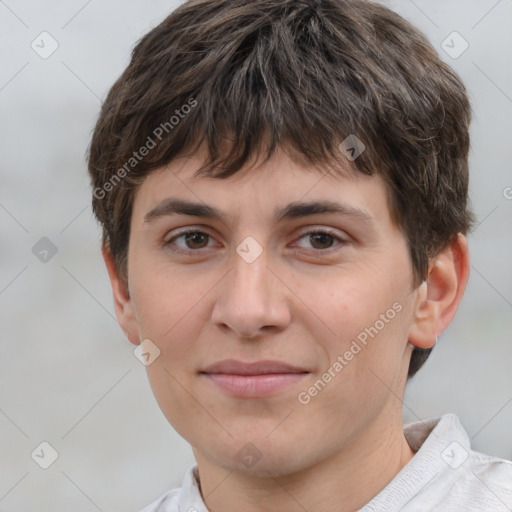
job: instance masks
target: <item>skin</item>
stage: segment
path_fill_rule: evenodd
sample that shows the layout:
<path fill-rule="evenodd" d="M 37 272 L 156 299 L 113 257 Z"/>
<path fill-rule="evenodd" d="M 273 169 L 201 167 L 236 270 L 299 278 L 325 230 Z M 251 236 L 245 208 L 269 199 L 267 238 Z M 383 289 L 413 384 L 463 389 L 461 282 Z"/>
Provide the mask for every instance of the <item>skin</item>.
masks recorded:
<path fill-rule="evenodd" d="M 404 436 L 401 411 L 408 366 L 413 347 L 430 348 L 455 315 L 470 273 L 466 238 L 460 235 L 431 261 L 428 279 L 412 290 L 412 267 L 406 238 L 390 217 L 385 183 L 378 175 L 368 176 L 350 171 L 337 174 L 299 166 L 280 149 L 270 161 L 254 170 L 224 180 L 192 177 L 203 161 L 201 155 L 177 159 L 146 177 L 134 199 L 128 258 L 128 287 L 123 286 L 107 248 L 102 249 L 112 285 L 117 318 L 128 339 L 135 345 L 148 338 L 161 350 L 160 356 L 146 369 L 157 402 L 173 428 L 191 444 L 198 465 L 202 497 L 211 512 L 252 511 L 351 511 L 359 509 L 386 486 L 414 455 Z M 238 398 L 225 393 L 198 372 L 207 365 L 226 358 L 248 361 L 275 359 L 306 368 L 311 373 L 275 395 L 258 398 Z M 308 404 L 299 403 L 298 394 L 309 389 L 365 329 L 372 326 L 397 302 L 402 308 L 346 365 Z M 274 209 L 292 202 L 330 199 L 365 211 L 371 220 L 330 213 L 274 222 Z M 227 213 L 225 221 L 169 214 L 145 223 L 144 216 L 169 196 L 206 203 Z M 249 264 L 235 250 L 247 236 L 253 236 L 264 252 Z M 248 442 L 255 446 L 260 457 L 250 468 L 237 456 Z M 190 227 L 208 235 L 187 241 L 185 235 L 165 245 L 183 227 Z M 334 238 L 316 239 L 310 232 L 315 229 L 332 229 Z M 172 252 L 171 247 L 191 251 L 189 255 Z"/>

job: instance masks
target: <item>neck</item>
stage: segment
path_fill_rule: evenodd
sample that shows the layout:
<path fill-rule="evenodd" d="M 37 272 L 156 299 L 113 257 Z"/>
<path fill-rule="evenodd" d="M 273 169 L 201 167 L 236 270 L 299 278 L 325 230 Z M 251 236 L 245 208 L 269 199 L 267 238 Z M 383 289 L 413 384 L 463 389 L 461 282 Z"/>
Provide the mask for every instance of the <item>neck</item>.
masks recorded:
<path fill-rule="evenodd" d="M 383 430 L 381 422 L 377 421 L 349 445 L 327 458 L 296 473 L 277 477 L 256 477 L 235 472 L 229 472 L 215 464 L 201 453 L 194 450 L 199 471 L 201 492 L 204 502 L 210 512 L 237 512 L 241 510 L 248 512 L 278 511 L 285 510 L 291 512 L 325 512 L 335 510 L 342 512 L 352 512 L 361 508 L 384 488 L 411 459 L 414 454 L 404 437 L 401 415 L 396 422 Z"/>

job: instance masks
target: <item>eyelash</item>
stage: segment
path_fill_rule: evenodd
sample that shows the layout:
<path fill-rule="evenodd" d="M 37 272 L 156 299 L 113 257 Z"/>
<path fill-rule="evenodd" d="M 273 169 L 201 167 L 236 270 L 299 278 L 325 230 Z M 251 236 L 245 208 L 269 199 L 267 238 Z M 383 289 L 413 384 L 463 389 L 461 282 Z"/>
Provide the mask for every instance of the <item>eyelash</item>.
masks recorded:
<path fill-rule="evenodd" d="M 321 234 L 331 236 L 334 240 L 338 241 L 338 249 L 336 246 L 325 249 L 310 249 L 310 251 L 327 254 L 340 250 L 340 246 L 346 246 L 349 242 L 339 236 L 333 231 L 326 228 L 317 229 L 304 232 L 299 236 L 298 240 L 308 236 Z M 203 231 L 196 229 L 188 229 L 177 234 L 168 240 L 164 241 L 163 245 L 176 253 L 187 255 L 197 254 L 203 251 L 203 249 L 195 249 L 197 250 L 190 249 L 186 250 L 181 248 L 177 248 L 173 247 L 173 241 L 190 234 L 203 234 L 213 239 L 211 235 Z"/>

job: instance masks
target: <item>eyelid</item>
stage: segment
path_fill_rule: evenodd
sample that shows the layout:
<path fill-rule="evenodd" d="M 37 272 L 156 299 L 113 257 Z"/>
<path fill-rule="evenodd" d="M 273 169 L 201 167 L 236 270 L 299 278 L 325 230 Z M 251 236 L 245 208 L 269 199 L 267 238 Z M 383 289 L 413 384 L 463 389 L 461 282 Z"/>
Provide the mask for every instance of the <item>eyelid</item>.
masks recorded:
<path fill-rule="evenodd" d="M 208 229 L 203 226 L 186 226 L 188 227 L 178 228 L 167 233 L 162 242 L 162 246 L 167 246 L 171 245 L 171 242 L 176 239 L 188 234 L 192 234 L 201 233 L 206 235 L 212 239 L 216 238 L 210 233 Z M 189 249 L 188 251 L 193 252 L 198 252 L 201 250 L 193 250 Z M 170 234 L 171 232 L 173 236 L 166 236 Z M 187 251 L 184 249 L 177 249 L 183 251 Z"/>
<path fill-rule="evenodd" d="M 293 242 L 294 243 L 308 235 L 321 234 L 327 234 L 339 242 L 332 247 L 325 249 L 315 249 L 301 248 L 308 251 L 320 254 L 326 254 L 340 250 L 340 248 L 350 243 L 351 239 L 348 234 L 341 235 L 336 229 L 322 226 L 308 226 L 303 228 Z M 165 247 L 170 247 L 173 241 L 185 235 L 199 233 L 207 235 L 212 240 L 215 238 L 209 231 L 207 227 L 203 226 L 188 226 L 171 231 L 172 237 L 164 237 L 162 244 Z M 170 249 L 174 252 L 189 255 L 195 253 L 199 254 L 204 252 L 208 247 L 197 249 L 185 249 L 177 246 Z"/>
<path fill-rule="evenodd" d="M 202 226 L 184 226 L 186 227 L 178 228 L 174 229 L 166 233 L 164 237 L 164 243 L 167 243 L 176 237 L 190 233 L 203 232 L 211 236 L 206 227 Z M 171 235 L 173 236 L 168 236 Z"/>
<path fill-rule="evenodd" d="M 341 235 L 338 231 L 332 228 L 317 226 L 309 226 L 300 232 L 294 243 L 299 240 L 305 237 L 306 235 L 323 234 L 329 235 L 339 242 L 333 246 L 326 249 L 305 249 L 320 254 L 325 254 L 339 250 L 340 246 L 344 246 L 350 243 L 351 239 L 347 234 Z"/>
<path fill-rule="evenodd" d="M 348 242 L 350 237 L 346 233 L 338 231 L 334 228 L 327 227 L 321 226 L 308 226 L 300 231 L 299 238 L 307 234 L 312 234 L 321 233 L 328 234 L 339 239 L 343 241 Z"/>

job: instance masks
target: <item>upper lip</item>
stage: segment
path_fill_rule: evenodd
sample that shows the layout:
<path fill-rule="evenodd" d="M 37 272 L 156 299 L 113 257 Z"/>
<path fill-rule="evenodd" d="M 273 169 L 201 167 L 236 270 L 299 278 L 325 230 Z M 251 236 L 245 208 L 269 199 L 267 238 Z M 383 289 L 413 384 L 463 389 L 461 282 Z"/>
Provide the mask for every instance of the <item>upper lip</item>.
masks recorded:
<path fill-rule="evenodd" d="M 309 373 L 307 369 L 275 360 L 261 360 L 253 362 L 244 362 L 230 359 L 220 361 L 208 366 L 200 371 L 200 373 L 211 373 L 228 374 L 249 375 L 272 374 L 297 373 Z"/>

